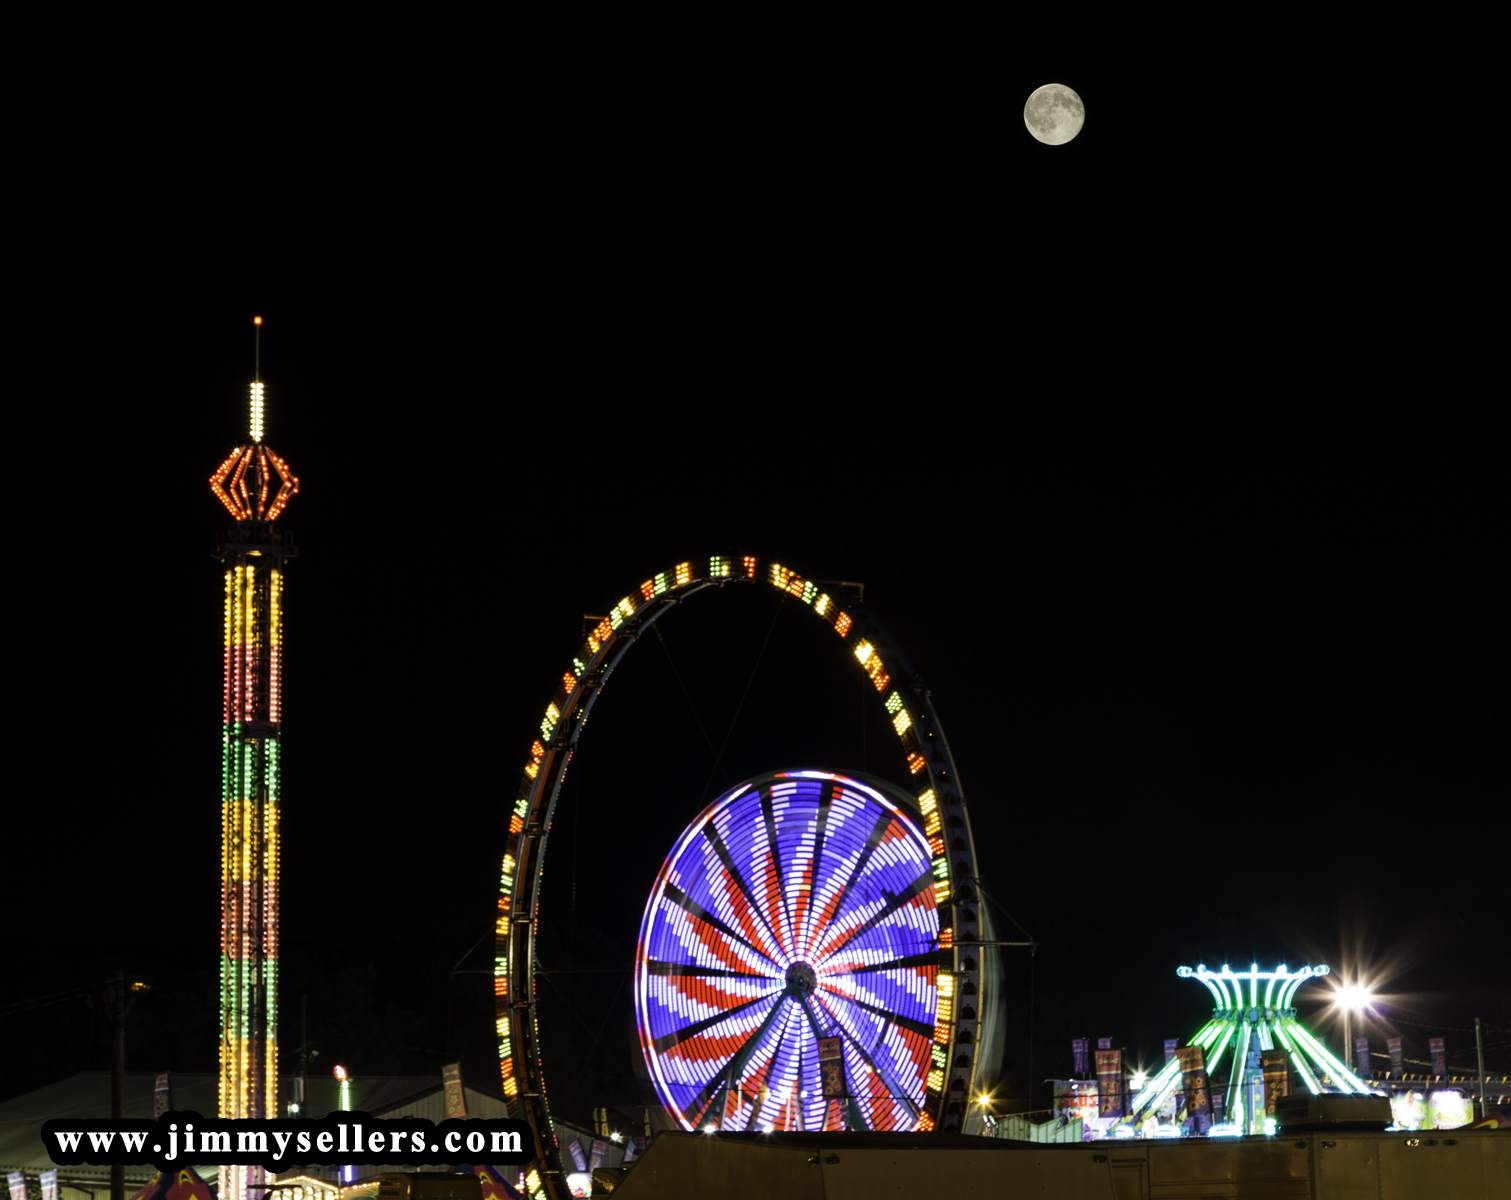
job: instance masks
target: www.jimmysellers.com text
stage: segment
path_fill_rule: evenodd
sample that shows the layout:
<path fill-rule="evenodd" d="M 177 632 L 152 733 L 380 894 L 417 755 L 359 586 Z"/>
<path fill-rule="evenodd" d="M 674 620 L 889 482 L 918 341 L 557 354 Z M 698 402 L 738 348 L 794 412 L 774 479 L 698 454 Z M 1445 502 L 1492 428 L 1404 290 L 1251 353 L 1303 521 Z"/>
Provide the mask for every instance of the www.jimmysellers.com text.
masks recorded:
<path fill-rule="evenodd" d="M 526 1164 L 537 1157 L 531 1130 L 524 1121 L 513 1119 L 448 1119 L 437 1125 L 423 1118 L 381 1120 L 362 1112 L 335 1112 L 322 1119 L 229 1120 L 207 1119 L 194 1112 L 168 1112 L 156 1120 L 52 1119 L 42 1125 L 42 1137 L 53 1163 L 60 1165 L 152 1165 L 169 1172 L 187 1164 L 260 1166 L 275 1171 L 308 1164 L 371 1165 L 410 1163 Z"/>

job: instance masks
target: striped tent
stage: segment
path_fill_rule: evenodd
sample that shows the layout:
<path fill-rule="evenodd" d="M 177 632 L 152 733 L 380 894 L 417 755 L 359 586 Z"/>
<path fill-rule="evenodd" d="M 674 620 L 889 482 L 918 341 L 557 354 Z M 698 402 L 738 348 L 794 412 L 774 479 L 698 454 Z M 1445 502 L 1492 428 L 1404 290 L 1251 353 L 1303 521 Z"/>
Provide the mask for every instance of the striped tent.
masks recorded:
<path fill-rule="evenodd" d="M 487 1165 L 478 1165 L 471 1168 L 472 1172 L 479 1177 L 481 1185 L 482 1200 L 524 1200 L 522 1193 L 501 1174 L 498 1168 Z"/>
<path fill-rule="evenodd" d="M 187 1167 L 176 1172 L 158 1172 L 146 1186 L 133 1196 L 130 1200 L 214 1200 L 213 1194 L 203 1179 L 191 1168 Z"/>

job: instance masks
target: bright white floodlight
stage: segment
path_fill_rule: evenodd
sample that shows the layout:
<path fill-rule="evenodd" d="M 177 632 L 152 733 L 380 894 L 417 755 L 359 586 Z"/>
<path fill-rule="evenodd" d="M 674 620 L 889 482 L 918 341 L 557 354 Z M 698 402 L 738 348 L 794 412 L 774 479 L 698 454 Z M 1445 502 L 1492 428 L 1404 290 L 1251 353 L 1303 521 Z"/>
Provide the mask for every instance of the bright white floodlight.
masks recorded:
<path fill-rule="evenodd" d="M 1335 998 L 1336 1004 L 1353 1012 L 1360 1012 L 1374 1000 L 1374 996 L 1367 986 L 1359 984 L 1347 984 L 1338 989 Z"/>

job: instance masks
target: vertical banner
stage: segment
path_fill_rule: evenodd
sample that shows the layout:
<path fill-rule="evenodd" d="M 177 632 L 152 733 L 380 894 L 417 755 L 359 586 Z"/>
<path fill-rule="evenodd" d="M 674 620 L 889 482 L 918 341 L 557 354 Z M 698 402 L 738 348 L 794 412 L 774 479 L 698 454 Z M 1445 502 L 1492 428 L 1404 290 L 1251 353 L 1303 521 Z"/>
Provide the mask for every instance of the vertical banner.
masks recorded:
<path fill-rule="evenodd" d="M 1202 1046 L 1190 1046 L 1177 1048 L 1177 1055 L 1180 1061 L 1187 1101 L 1187 1115 L 1186 1126 L 1190 1133 L 1206 1135 L 1212 1123 L 1212 1114 Z"/>
<path fill-rule="evenodd" d="M 1366 1078 L 1370 1072 L 1370 1055 L 1368 1037 L 1356 1037 L 1354 1041 L 1355 1055 L 1358 1075 L 1362 1078 Z"/>
<path fill-rule="evenodd" d="M 1245 1107 L 1243 1132 L 1252 1135 L 1264 1135 L 1267 1131 L 1266 1095 L 1267 1091 L 1262 1073 L 1256 1070 L 1247 1076 L 1244 1086 L 1244 1099 Z"/>
<path fill-rule="evenodd" d="M 1112 1039 L 1109 1037 L 1098 1038 L 1098 1049 L 1103 1051 L 1112 1049 L 1111 1044 Z"/>
<path fill-rule="evenodd" d="M 626 1149 L 621 1165 L 626 1165 L 634 1160 L 644 1153 L 647 1139 L 642 1135 L 636 1135 L 626 1139 Z"/>
<path fill-rule="evenodd" d="M 1264 1050 L 1260 1055 L 1260 1065 L 1265 1073 L 1265 1117 L 1275 1117 L 1275 1101 L 1290 1094 L 1290 1054 L 1278 1046 L 1273 1050 Z"/>
<path fill-rule="evenodd" d="M 1073 1038 L 1073 1075 L 1078 1078 L 1086 1076 L 1089 1072 L 1089 1038 Z"/>
<path fill-rule="evenodd" d="M 1264 1088 L 1264 1111 L 1266 1116 L 1275 1116 L 1277 1098 L 1288 1095 L 1290 1090 L 1289 1063 L 1288 1053 L 1284 1048 L 1278 1048 L 1262 1051 L 1261 1058 Z"/>
<path fill-rule="evenodd" d="M 153 1110 L 154 1120 L 172 1109 L 171 1095 L 170 1072 L 156 1074 L 154 1090 L 154 1105 Z"/>
<path fill-rule="evenodd" d="M 39 1173 L 39 1182 L 43 1200 L 59 1200 L 57 1170 L 47 1170 Z"/>
<path fill-rule="evenodd" d="M 1447 1076 L 1445 1041 L 1442 1037 L 1429 1039 L 1429 1044 L 1432 1074 L 1436 1076 Z"/>
<path fill-rule="evenodd" d="M 593 1171 L 602 1166 L 607 1148 L 607 1142 L 600 1138 L 594 1138 L 591 1143 L 588 1159 L 588 1170 Z"/>
<path fill-rule="evenodd" d="M 27 1200 L 27 1190 L 24 1172 L 20 1171 L 9 1172 L 7 1177 L 10 1196 L 11 1200 Z"/>
<path fill-rule="evenodd" d="M 1100 1049 L 1096 1052 L 1096 1066 L 1099 1104 L 1098 1116 L 1105 1118 L 1111 1117 L 1116 1118 L 1125 1115 L 1122 1100 L 1122 1050 Z"/>
<path fill-rule="evenodd" d="M 568 1150 L 576 1170 L 580 1172 L 587 1170 L 587 1158 L 578 1139 L 573 1138 L 568 1143 Z"/>
<path fill-rule="evenodd" d="M 1389 1054 L 1391 1075 L 1395 1078 L 1400 1078 L 1404 1072 L 1404 1063 L 1402 1047 L 1402 1039 L 1398 1037 L 1387 1038 L 1387 1047 Z"/>
<path fill-rule="evenodd" d="M 846 1094 L 843 1065 L 842 1044 L 840 1037 L 817 1038 L 822 1094 L 825 1099 L 843 1099 Z"/>
<path fill-rule="evenodd" d="M 1167 1103 L 1171 1105 L 1171 1110 L 1175 1120 L 1179 1121 L 1181 1112 L 1185 1104 L 1185 1093 L 1177 1087 L 1171 1098 Z M 1164 1039 L 1164 1061 L 1167 1066 L 1177 1055 L 1179 1039 Z"/>
<path fill-rule="evenodd" d="M 442 1072 L 444 1088 L 445 1114 L 447 1119 L 466 1117 L 465 1095 L 462 1082 L 460 1061 L 442 1065 Z"/>

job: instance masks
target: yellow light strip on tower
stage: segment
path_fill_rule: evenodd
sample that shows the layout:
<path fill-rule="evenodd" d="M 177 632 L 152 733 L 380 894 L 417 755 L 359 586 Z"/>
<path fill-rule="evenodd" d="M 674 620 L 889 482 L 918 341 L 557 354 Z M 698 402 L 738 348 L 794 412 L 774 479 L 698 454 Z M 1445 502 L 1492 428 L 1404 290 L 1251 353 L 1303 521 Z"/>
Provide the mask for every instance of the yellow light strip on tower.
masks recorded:
<path fill-rule="evenodd" d="M 264 384 L 255 381 L 251 385 L 251 418 L 250 427 L 251 437 L 254 443 L 261 443 L 264 431 Z"/>

